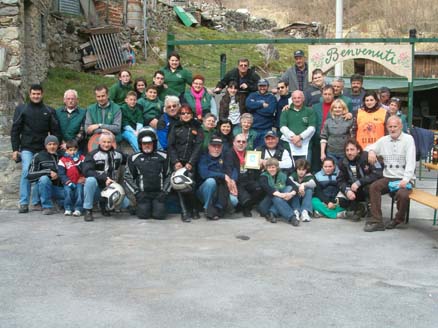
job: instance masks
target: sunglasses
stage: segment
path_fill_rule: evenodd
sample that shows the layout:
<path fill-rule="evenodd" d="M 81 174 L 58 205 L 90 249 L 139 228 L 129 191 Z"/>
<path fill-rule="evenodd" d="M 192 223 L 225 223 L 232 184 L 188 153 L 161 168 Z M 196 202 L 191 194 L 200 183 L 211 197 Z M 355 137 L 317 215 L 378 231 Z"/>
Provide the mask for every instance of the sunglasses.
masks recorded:
<path fill-rule="evenodd" d="M 180 115 L 192 115 L 192 113 L 190 112 L 181 112 Z"/>

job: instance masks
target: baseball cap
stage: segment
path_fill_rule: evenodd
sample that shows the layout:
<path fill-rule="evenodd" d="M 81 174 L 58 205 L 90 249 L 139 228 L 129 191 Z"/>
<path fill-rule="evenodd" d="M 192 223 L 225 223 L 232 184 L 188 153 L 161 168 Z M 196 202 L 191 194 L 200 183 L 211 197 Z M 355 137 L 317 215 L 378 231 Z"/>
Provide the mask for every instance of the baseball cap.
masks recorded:
<path fill-rule="evenodd" d="M 304 52 L 302 50 L 298 50 L 294 52 L 294 57 L 304 57 Z"/>
<path fill-rule="evenodd" d="M 212 137 L 209 143 L 209 144 L 214 145 L 222 145 L 223 143 L 222 139 L 219 137 Z"/>
<path fill-rule="evenodd" d="M 268 80 L 264 79 L 260 79 L 257 84 L 259 86 L 263 85 L 268 86 L 269 86 L 269 84 Z"/>
<path fill-rule="evenodd" d="M 274 131 L 270 130 L 272 131 L 268 131 L 264 136 L 264 138 L 271 137 L 277 137 L 277 135 Z"/>

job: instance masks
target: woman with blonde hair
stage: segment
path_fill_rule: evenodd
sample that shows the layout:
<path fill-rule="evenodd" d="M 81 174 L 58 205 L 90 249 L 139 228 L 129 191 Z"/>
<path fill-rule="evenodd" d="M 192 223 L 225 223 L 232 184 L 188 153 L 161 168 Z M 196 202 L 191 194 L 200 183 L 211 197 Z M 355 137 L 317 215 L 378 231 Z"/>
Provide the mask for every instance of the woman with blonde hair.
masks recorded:
<path fill-rule="evenodd" d="M 340 99 L 335 99 L 331 105 L 329 114 L 320 133 L 321 145 L 321 161 L 324 161 L 326 157 L 332 158 L 336 163 L 344 158 L 344 145 L 346 141 L 350 136 L 350 132 L 353 124 L 353 119 L 347 119 L 343 116 L 348 112 L 348 108 L 344 101 Z"/>

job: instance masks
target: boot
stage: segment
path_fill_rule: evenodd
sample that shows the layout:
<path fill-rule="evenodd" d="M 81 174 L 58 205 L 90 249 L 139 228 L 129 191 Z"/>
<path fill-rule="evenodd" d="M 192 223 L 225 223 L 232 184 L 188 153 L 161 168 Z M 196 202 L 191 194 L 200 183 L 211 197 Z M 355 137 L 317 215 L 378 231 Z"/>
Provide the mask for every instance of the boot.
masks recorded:
<path fill-rule="evenodd" d="M 91 222 L 89 221 L 94 221 L 93 214 L 92 215 L 92 210 L 89 210 L 85 209 L 84 212 L 84 221 Z"/>

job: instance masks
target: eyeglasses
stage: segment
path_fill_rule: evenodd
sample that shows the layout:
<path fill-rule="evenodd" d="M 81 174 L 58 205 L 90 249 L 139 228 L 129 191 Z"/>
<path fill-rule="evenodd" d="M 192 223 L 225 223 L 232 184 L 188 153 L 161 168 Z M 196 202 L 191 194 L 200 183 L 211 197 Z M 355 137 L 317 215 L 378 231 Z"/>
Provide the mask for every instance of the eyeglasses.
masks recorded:
<path fill-rule="evenodd" d="M 190 112 L 181 112 L 180 115 L 192 115 L 192 113 Z"/>
<path fill-rule="evenodd" d="M 244 144 L 247 142 L 244 140 L 236 140 L 236 143 L 240 143 Z"/>

